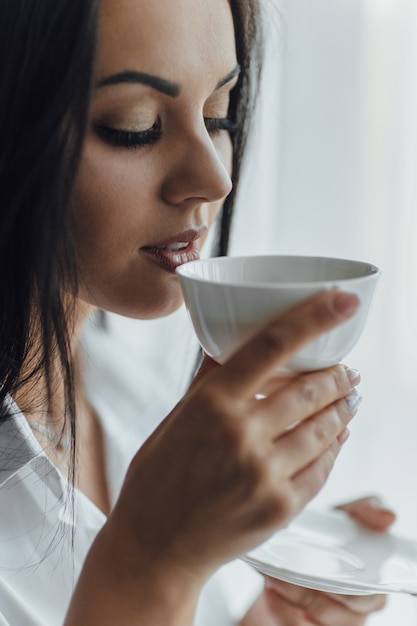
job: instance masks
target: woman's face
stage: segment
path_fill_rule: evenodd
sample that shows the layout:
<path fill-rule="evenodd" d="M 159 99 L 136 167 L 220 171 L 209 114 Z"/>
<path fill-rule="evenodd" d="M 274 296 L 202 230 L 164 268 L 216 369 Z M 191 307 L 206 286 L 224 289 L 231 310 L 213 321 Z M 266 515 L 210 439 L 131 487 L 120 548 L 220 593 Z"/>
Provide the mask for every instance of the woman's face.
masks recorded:
<path fill-rule="evenodd" d="M 225 198 L 231 190 L 230 172 L 232 152 L 227 115 L 230 92 L 237 82 L 237 64 L 233 22 L 228 0 L 103 0 L 99 28 L 99 43 L 90 123 L 75 187 L 72 207 L 73 229 L 80 270 L 80 299 L 98 307 L 132 317 L 152 318 L 170 313 L 181 304 L 182 298 L 175 268 L 184 262 L 198 258 L 200 248 Z"/>

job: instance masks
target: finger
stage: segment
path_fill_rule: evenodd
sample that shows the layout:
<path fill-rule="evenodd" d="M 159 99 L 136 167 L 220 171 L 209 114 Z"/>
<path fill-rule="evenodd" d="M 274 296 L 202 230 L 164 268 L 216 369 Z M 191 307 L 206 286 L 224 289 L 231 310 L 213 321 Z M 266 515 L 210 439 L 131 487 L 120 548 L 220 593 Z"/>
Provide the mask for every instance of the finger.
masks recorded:
<path fill-rule="evenodd" d="M 292 477 L 289 488 L 291 493 L 292 507 L 289 511 L 292 517 L 299 512 L 320 490 L 325 483 L 334 465 L 336 459 L 339 454 L 343 444 L 335 440 L 315 461 Z"/>
<path fill-rule="evenodd" d="M 228 395 L 242 398 L 242 394 L 247 398 L 253 397 L 271 377 L 279 367 L 284 366 L 297 351 L 306 343 L 322 333 L 329 330 L 352 316 L 356 311 L 358 304 L 357 296 L 336 290 L 330 290 L 316 295 L 294 306 L 279 315 L 270 322 L 229 359 L 218 378 L 218 385 L 223 384 Z"/>
<path fill-rule="evenodd" d="M 307 622 L 303 616 L 302 611 L 285 601 L 286 600 L 275 593 L 270 593 L 265 589 L 250 608 L 244 619 L 240 622 L 241 626 L 307 626 Z"/>
<path fill-rule="evenodd" d="M 275 371 L 274 375 L 265 382 L 262 387 L 258 390 L 257 394 L 262 397 L 266 397 L 275 393 L 286 386 L 294 377 L 298 376 L 303 375 L 298 372 L 279 372 L 277 376 Z"/>
<path fill-rule="evenodd" d="M 306 626 L 312 622 L 306 622 L 306 621 L 301 610 L 289 602 L 283 597 L 266 589 L 264 593 L 265 603 L 268 610 L 268 616 L 270 620 L 267 626 L 274 624 L 274 626 Z M 264 626 L 264 622 L 263 624 L 258 626 Z"/>
<path fill-rule="evenodd" d="M 301 423 L 275 441 L 275 452 L 278 463 L 287 470 L 288 476 L 292 476 L 309 465 L 328 449 L 335 440 L 344 430 L 352 419 L 356 412 L 356 408 L 352 408 L 346 400 L 342 399 L 305 421 Z"/>
<path fill-rule="evenodd" d="M 345 595 L 335 594 L 328 594 L 333 600 L 345 606 L 349 609 L 354 612 L 365 614 L 382 610 L 385 607 L 387 598 L 382 594 L 378 594 L 362 596 Z"/>
<path fill-rule="evenodd" d="M 273 394 L 257 402 L 257 413 L 264 426 L 269 423 L 272 433 L 277 436 L 284 432 L 288 427 L 322 410 L 336 401 L 346 397 L 359 382 L 360 378 L 356 370 L 351 370 L 343 366 L 339 365 L 328 369 L 295 377 L 282 388 Z M 355 397 L 359 403 L 360 396 L 353 395 L 347 400 L 352 402 Z"/>
<path fill-rule="evenodd" d="M 285 387 L 297 377 L 301 377 L 309 375 L 305 373 L 285 371 L 274 375 L 269 379 L 259 391 L 258 395 L 266 397 L 274 394 Z M 352 384 L 357 385 L 360 381 L 360 376 L 359 372 L 345 365 L 344 365 L 352 378 Z M 344 364 L 338 364 L 342 366 Z"/>
<path fill-rule="evenodd" d="M 265 584 L 266 588 L 282 596 L 289 601 L 306 610 L 310 607 L 315 597 L 325 597 L 343 606 L 353 612 L 361 614 L 368 614 L 382 609 L 386 604 L 386 596 L 382 594 L 367 595 L 361 596 L 334 594 L 321 592 L 304 588 L 269 577 L 265 577 Z"/>
<path fill-rule="evenodd" d="M 353 603 L 345 602 L 343 596 L 313 590 L 271 579 L 267 579 L 266 584 L 268 591 L 282 597 L 288 602 L 302 610 L 313 622 L 322 626 L 357 626 L 362 626 L 368 614 L 383 607 L 385 600 L 385 596 L 365 596 L 355 597 Z M 353 597 L 348 597 L 350 601 Z"/>
<path fill-rule="evenodd" d="M 394 512 L 384 506 L 379 498 L 373 496 L 371 497 L 365 497 L 346 504 L 337 506 L 336 508 L 344 511 L 357 521 L 369 528 L 376 531 L 383 532 L 387 530 L 390 525 L 395 521 L 396 517 Z"/>

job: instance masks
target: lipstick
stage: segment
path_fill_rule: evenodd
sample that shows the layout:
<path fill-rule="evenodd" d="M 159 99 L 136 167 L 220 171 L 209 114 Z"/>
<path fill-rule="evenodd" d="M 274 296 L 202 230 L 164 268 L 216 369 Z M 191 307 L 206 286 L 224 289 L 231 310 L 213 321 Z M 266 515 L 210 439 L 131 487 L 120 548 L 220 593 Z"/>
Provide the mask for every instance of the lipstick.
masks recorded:
<path fill-rule="evenodd" d="M 175 273 L 176 268 L 185 263 L 192 261 L 198 260 L 200 256 L 197 240 L 203 236 L 207 231 L 207 227 L 197 230 L 189 230 L 170 237 L 163 241 L 143 247 L 140 250 L 154 263 L 163 269 L 172 273 Z"/>

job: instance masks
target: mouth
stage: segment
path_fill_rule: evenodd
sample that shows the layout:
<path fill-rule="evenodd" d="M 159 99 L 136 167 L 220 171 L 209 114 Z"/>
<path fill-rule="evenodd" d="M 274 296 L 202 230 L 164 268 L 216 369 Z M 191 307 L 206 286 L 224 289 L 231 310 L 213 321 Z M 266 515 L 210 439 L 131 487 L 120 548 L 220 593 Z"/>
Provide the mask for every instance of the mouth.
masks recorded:
<path fill-rule="evenodd" d="M 198 241 L 207 231 L 207 226 L 197 230 L 189 230 L 166 239 L 165 241 L 142 247 L 140 251 L 147 255 L 149 259 L 163 269 L 171 273 L 175 274 L 176 269 L 181 265 L 188 262 L 197 260 L 200 258 Z"/>

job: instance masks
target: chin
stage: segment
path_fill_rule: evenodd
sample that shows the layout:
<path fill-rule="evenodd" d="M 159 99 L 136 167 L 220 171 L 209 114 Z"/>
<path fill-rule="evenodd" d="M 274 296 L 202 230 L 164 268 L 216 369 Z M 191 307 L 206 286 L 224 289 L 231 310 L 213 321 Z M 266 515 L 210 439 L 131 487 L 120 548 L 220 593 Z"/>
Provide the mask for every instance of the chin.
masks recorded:
<path fill-rule="evenodd" d="M 171 297 L 166 299 L 160 299 L 153 301 L 148 301 L 144 307 L 143 302 L 139 303 L 124 303 L 119 305 L 107 303 L 107 306 L 101 306 L 99 307 L 109 312 L 133 319 L 151 320 L 166 317 L 177 311 L 183 304 L 182 292 L 176 298 Z"/>
<path fill-rule="evenodd" d="M 168 316 L 178 310 L 183 304 L 183 297 L 179 281 L 174 281 L 169 288 L 150 289 L 149 285 L 144 291 L 135 294 L 133 288 L 124 290 L 117 293 L 104 290 L 94 292 L 90 290 L 83 289 L 79 291 L 78 299 L 85 304 L 92 306 L 96 308 L 128 318 L 148 320 L 162 318 Z"/>

